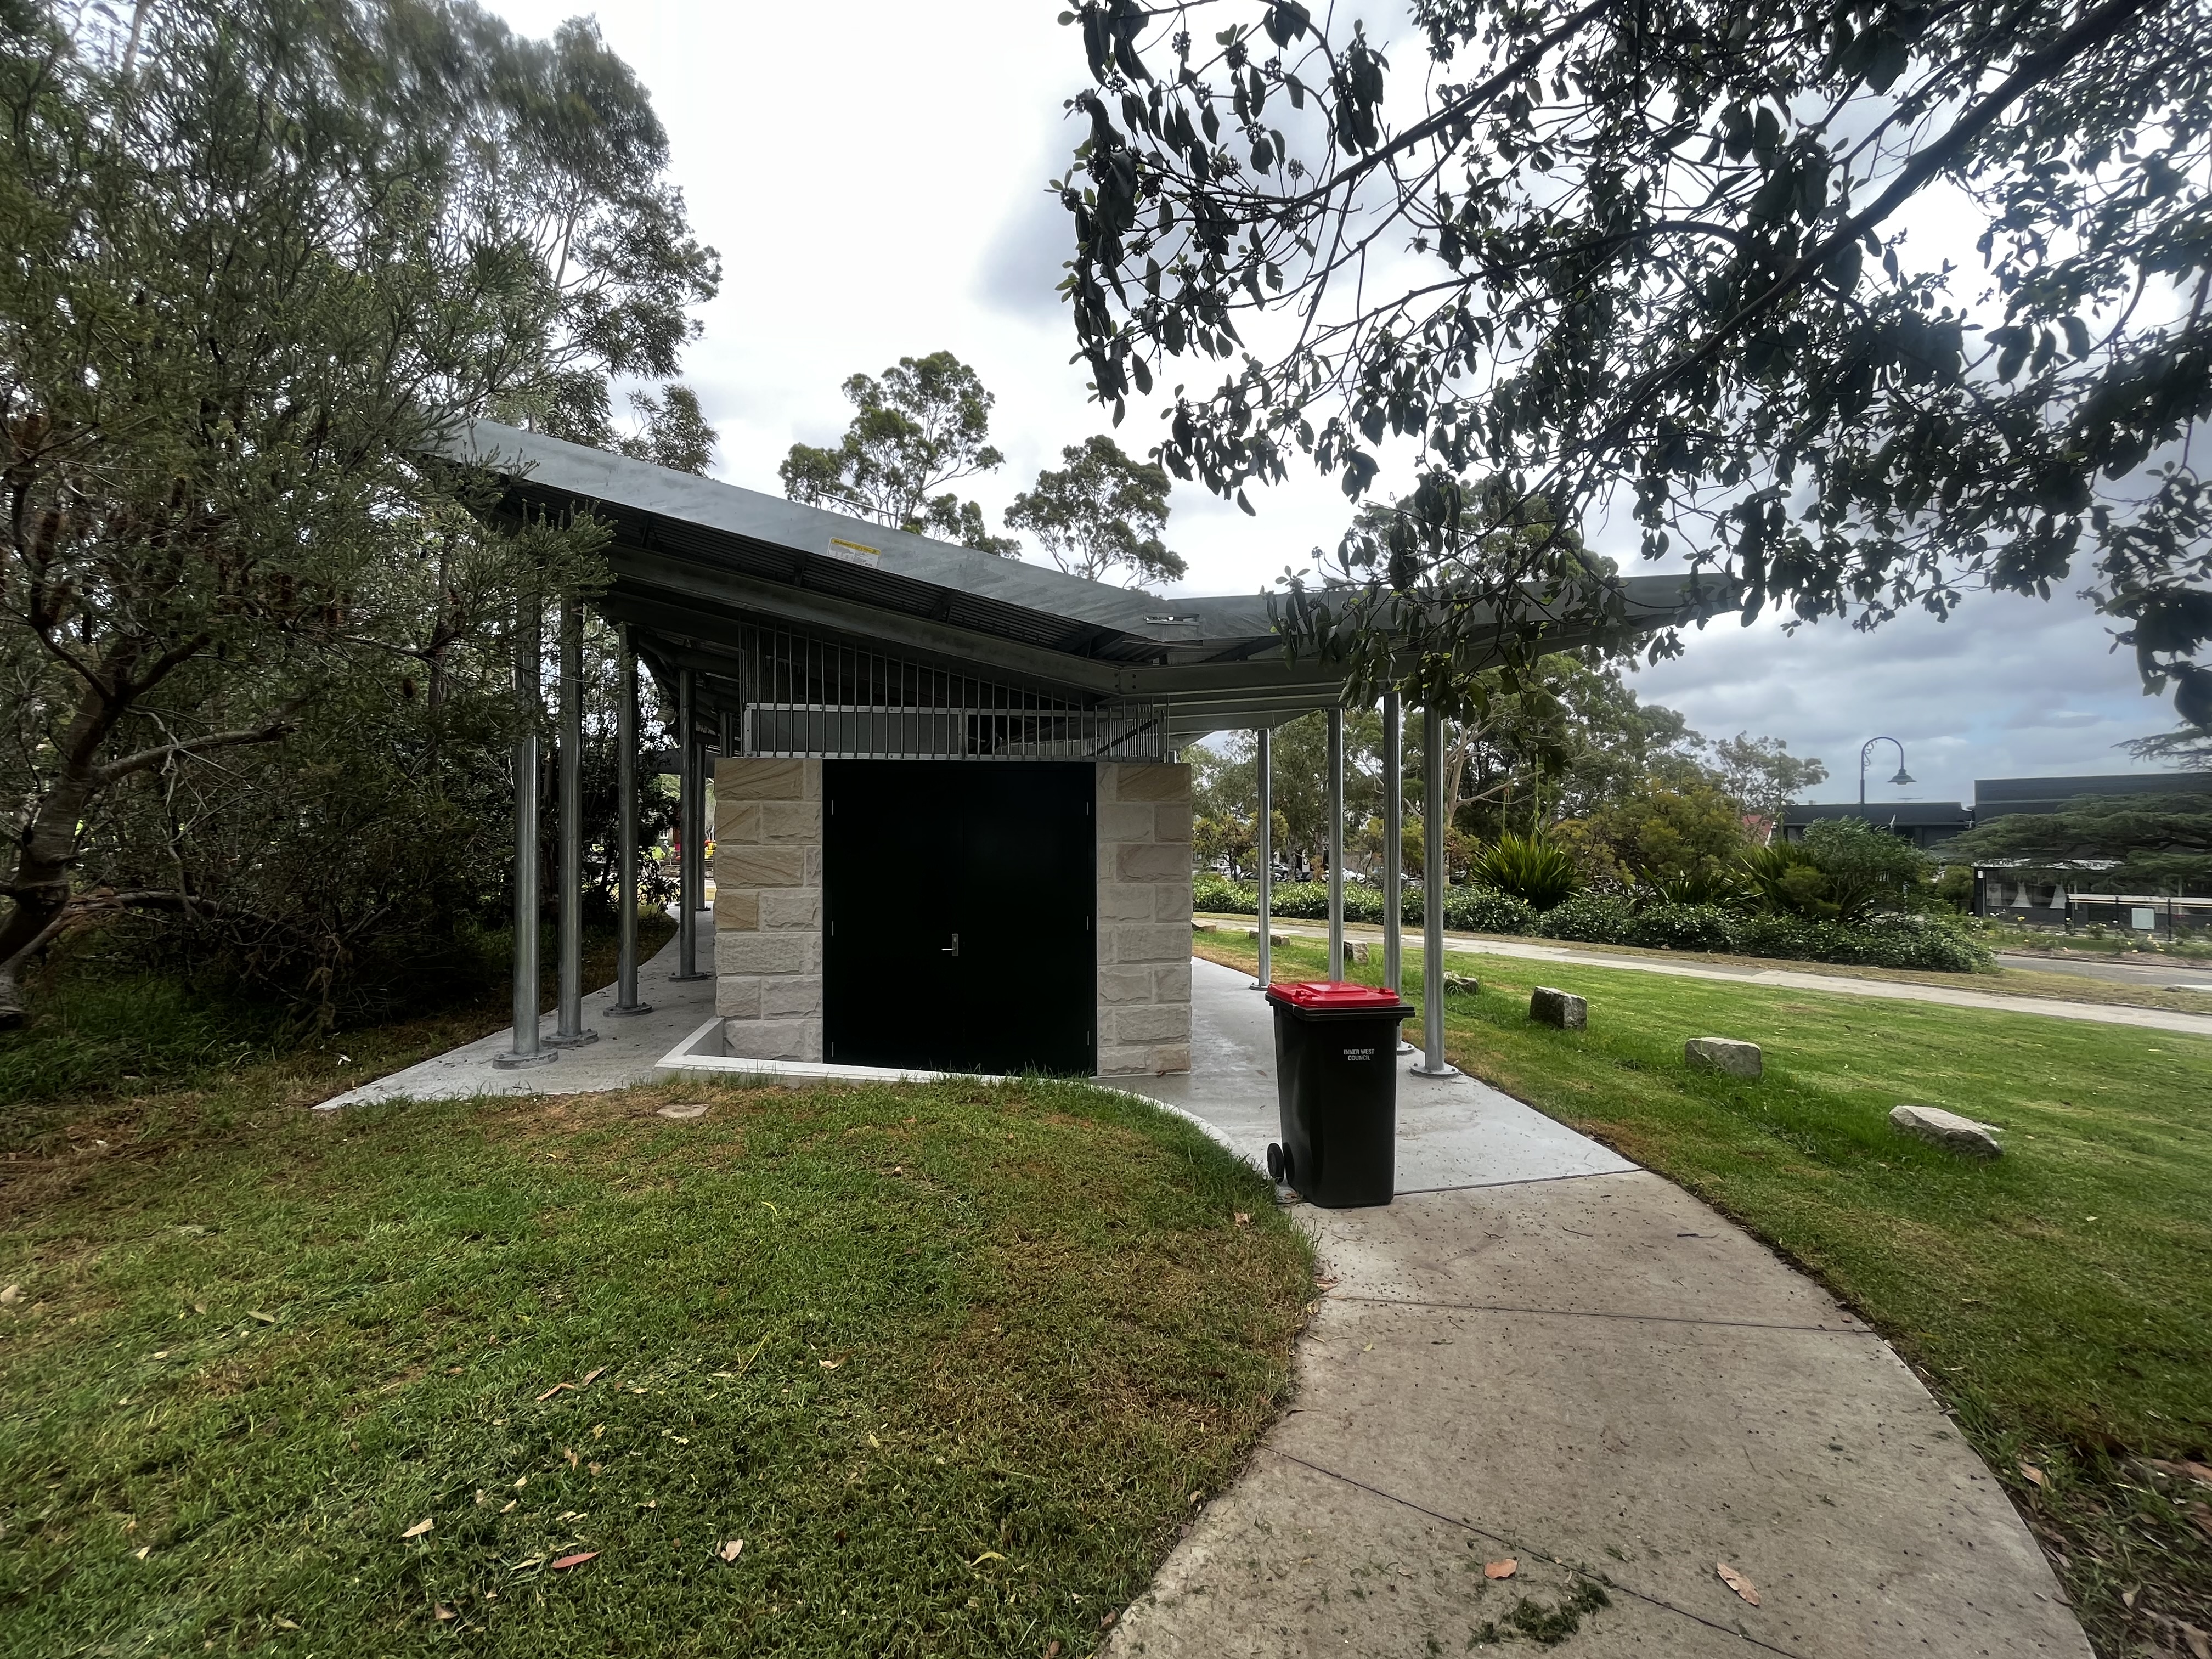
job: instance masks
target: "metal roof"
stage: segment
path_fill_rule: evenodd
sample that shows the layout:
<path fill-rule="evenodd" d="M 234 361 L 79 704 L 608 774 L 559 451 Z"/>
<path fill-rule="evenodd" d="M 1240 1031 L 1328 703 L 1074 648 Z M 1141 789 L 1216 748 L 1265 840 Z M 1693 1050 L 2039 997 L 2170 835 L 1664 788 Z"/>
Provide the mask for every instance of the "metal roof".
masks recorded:
<path fill-rule="evenodd" d="M 770 626 L 1026 686 L 1057 698 L 1144 702 L 1165 708 L 1174 747 L 1218 730 L 1270 726 L 1340 701 L 1343 665 L 1311 658 L 1287 661 L 1261 594 L 1170 599 L 945 544 L 874 523 L 486 421 L 457 435 L 447 453 L 489 467 L 505 480 L 498 513 L 511 519 L 589 511 L 611 530 L 609 588 L 594 604 L 611 620 L 628 623 L 641 658 L 665 686 L 681 667 L 696 669 L 707 714 L 738 707 L 738 633 L 748 624 Z M 1649 630 L 1733 609 L 1726 586 L 1671 575 L 1614 579 L 1623 611 L 1632 627 Z M 1588 644 L 1589 632 L 1562 627 L 1544 641 L 1548 650 Z"/>

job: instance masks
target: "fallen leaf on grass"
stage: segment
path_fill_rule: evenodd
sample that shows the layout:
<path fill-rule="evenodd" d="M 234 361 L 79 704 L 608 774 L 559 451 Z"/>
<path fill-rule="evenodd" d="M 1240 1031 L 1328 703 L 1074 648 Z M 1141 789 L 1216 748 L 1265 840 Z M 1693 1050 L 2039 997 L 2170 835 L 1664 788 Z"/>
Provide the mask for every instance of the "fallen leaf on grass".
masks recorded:
<path fill-rule="evenodd" d="M 744 1548 L 744 1540 L 733 1539 L 726 1541 L 720 1545 L 717 1552 L 720 1558 L 726 1562 L 736 1562 Z"/>
<path fill-rule="evenodd" d="M 1103 1629 L 1109 1628 L 1115 1621 L 1117 1615 L 1115 1611 L 1109 1611 L 1101 1616 L 1100 1627 Z"/>
<path fill-rule="evenodd" d="M 1752 1583 L 1726 1562 L 1717 1563 L 1717 1571 L 1723 1582 L 1748 1604 L 1756 1607 L 1760 1605 L 1759 1595 Z"/>
<path fill-rule="evenodd" d="M 2046 1477 L 2039 1468 L 2021 1461 L 2016 1464 L 2021 1475 L 2040 1490 L 2046 1486 Z"/>
<path fill-rule="evenodd" d="M 1240 1212 L 1232 1212 L 1235 1224 L 1241 1226 L 1249 1225 L 1251 1220 L 1250 1213 Z"/>
<path fill-rule="evenodd" d="M 1486 1563 L 1484 1568 L 1486 1578 L 1492 1580 L 1502 1580 L 1512 1577 L 1517 1571 L 1517 1559 L 1509 1558 L 1502 1560 Z"/>
<path fill-rule="evenodd" d="M 450 1621 L 457 1616 L 452 1608 L 441 1605 L 434 1607 L 434 1618 L 440 1621 Z"/>
<path fill-rule="evenodd" d="M 1055 1638 L 1048 1643 L 1043 1659 L 1056 1659 L 1061 1650 L 1061 1643 Z"/>
<path fill-rule="evenodd" d="M 980 1566 L 985 1560 L 998 1559 L 1003 1560 L 1006 1559 L 998 1552 L 986 1551 L 969 1563 L 971 1568 Z"/>
<path fill-rule="evenodd" d="M 564 1460 L 573 1470 L 580 1467 L 580 1460 L 579 1455 L 573 1448 L 564 1448 L 563 1456 Z"/>
<path fill-rule="evenodd" d="M 21 1291 L 19 1284 L 11 1284 L 0 1290 L 0 1306 L 14 1307 L 21 1298 Z"/>
<path fill-rule="evenodd" d="M 261 1310 L 250 1310 L 249 1316 L 257 1321 L 272 1325 L 279 1322 L 276 1316 Z"/>
<path fill-rule="evenodd" d="M 403 1540 L 410 1540 L 425 1534 L 434 1530 L 434 1518 L 427 1517 L 404 1530 L 400 1535 Z"/>
<path fill-rule="evenodd" d="M 820 1368 L 826 1370 L 837 1369 L 842 1361 L 833 1359 L 824 1359 L 817 1362 Z"/>
<path fill-rule="evenodd" d="M 136 1559 L 143 1561 L 150 1556 L 150 1545 L 141 1547 L 133 1553 Z"/>
<path fill-rule="evenodd" d="M 517 1506 L 519 1500 L 509 1499 L 498 1512 L 503 1515 L 514 1510 Z"/>
<path fill-rule="evenodd" d="M 591 1551 L 574 1553 L 556 1559 L 550 1562 L 549 1570 L 557 1571 L 569 1570 L 595 1559 L 600 1552 Z"/>
<path fill-rule="evenodd" d="M 278 1616 L 272 1620 L 275 1627 L 284 1630 L 295 1631 L 301 1629 L 301 1626 L 285 1617 Z"/>

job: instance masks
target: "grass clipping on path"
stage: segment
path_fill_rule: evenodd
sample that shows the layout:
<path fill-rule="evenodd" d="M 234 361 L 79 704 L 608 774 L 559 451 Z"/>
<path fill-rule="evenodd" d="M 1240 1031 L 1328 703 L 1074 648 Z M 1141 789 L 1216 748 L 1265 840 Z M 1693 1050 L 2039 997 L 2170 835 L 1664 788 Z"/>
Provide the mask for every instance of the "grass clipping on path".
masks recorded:
<path fill-rule="evenodd" d="M 263 1114 L 264 1128 L 52 1166 L 7 1165 L 0 1284 L 20 1285 L 0 1325 L 0 1652 L 242 1653 L 276 1639 L 325 1656 L 427 1651 L 471 1633 L 503 1654 L 1086 1652 L 1146 1582 L 1194 1507 L 1228 1480 L 1281 1401 L 1310 1287 L 1310 1255 L 1259 1177 L 1186 1123 L 1080 1084 L 786 1090 L 684 1085 L 589 1096 Z M 712 1103 L 692 1121 L 656 1115 L 675 1102 Z"/>
<path fill-rule="evenodd" d="M 1480 994 L 1446 998 L 1446 1052 L 1453 1063 L 1682 1185 L 1817 1275 L 1918 1367 L 2023 1510 L 2104 1654 L 2191 1652 L 2182 1625 L 2212 1632 L 2212 1485 L 2189 1472 L 2212 1465 L 2212 1038 L 2033 1015 L 1899 1002 L 1453 951 L 1450 969 L 1480 976 Z M 1887 1114 L 1904 1100 L 1933 1103 L 2007 1129 L 2005 1156 L 1988 1164 L 1963 1160 L 1894 1132 Z M 1755 1083 L 1686 1069 L 1683 1042 L 1705 1035 L 1760 1042 L 1765 1074 Z M 1563 1032 L 1528 1019 L 1529 992 L 1541 983 L 1588 997 L 1589 1030 Z M 1322 977 L 1326 946 L 1300 939 L 1274 947 L 1277 980 Z M 1250 972 L 1256 955 L 1242 935 L 1200 936 L 1200 955 Z M 1373 981 L 1380 962 L 1353 971 Z"/>

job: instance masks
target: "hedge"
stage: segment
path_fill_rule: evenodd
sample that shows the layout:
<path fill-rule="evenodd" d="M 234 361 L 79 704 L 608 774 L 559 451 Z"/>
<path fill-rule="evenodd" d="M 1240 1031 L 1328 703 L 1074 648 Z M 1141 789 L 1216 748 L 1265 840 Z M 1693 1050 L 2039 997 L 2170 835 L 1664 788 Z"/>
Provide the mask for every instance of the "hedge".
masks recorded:
<path fill-rule="evenodd" d="M 1539 915 L 1522 901 L 1495 891 L 1463 886 L 1447 890 L 1444 906 L 1446 926 L 1455 930 L 1498 934 L 1538 934 L 1563 939 L 1929 971 L 1988 972 L 1995 963 L 1986 945 L 1939 918 L 1889 915 L 1857 926 L 1766 913 L 1744 914 L 1711 905 L 1632 904 L 1624 896 L 1585 891 Z M 1194 881 L 1194 905 L 1201 911 L 1256 915 L 1255 885 L 1201 873 Z M 1328 915 L 1328 889 L 1323 883 L 1276 884 L 1271 893 L 1273 915 L 1285 919 L 1322 920 Z M 1344 888 L 1346 920 L 1379 925 L 1384 914 L 1381 891 L 1365 883 L 1348 881 Z M 1401 912 L 1406 923 L 1418 927 L 1424 918 L 1420 884 L 1407 883 Z"/>

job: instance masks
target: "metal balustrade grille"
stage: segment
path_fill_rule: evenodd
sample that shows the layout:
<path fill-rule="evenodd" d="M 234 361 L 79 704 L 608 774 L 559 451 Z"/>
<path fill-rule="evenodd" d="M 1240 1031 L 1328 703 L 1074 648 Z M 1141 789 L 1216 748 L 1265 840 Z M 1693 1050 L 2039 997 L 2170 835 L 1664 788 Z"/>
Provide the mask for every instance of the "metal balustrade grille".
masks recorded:
<path fill-rule="evenodd" d="M 823 758 L 937 758 L 990 760 L 1105 760 L 1155 762 L 1169 759 L 1165 706 L 1120 701 L 1083 702 L 781 630 L 751 626 L 742 633 L 742 753 L 753 756 Z"/>

